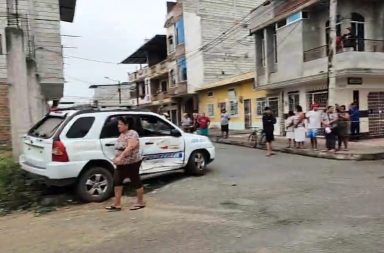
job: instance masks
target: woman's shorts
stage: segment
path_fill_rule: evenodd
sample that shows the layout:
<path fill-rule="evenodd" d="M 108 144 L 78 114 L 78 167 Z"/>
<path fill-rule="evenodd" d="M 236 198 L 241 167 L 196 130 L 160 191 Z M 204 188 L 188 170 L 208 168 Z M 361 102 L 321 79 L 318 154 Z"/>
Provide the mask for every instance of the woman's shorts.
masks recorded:
<path fill-rule="evenodd" d="M 125 179 L 129 178 L 131 183 L 134 187 L 135 189 L 139 189 L 143 186 L 140 177 L 139 173 L 142 161 L 137 162 L 132 164 L 122 165 L 117 166 L 117 167 L 114 172 L 114 185 L 117 186 L 122 186 Z"/>
<path fill-rule="evenodd" d="M 229 132 L 229 125 L 221 125 L 221 131 L 224 132 Z"/>

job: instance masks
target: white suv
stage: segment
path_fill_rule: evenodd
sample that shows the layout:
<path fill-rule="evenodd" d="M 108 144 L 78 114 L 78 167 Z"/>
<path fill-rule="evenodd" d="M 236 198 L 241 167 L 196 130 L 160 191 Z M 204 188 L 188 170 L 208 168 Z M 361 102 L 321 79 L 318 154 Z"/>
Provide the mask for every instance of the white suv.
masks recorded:
<path fill-rule="evenodd" d="M 89 202 L 98 202 L 103 201 L 110 197 L 113 191 L 113 176 L 114 166 L 112 162 L 115 153 L 114 145 L 118 136 L 117 121 L 118 116 L 132 117 L 135 123 L 134 129 L 138 131 L 140 137 L 141 151 L 144 158 L 140 172 L 142 174 L 151 174 L 174 170 L 183 169 L 188 173 L 196 175 L 204 174 L 207 164 L 213 161 L 215 157 L 215 149 L 210 140 L 206 137 L 185 133 L 172 123 L 154 113 L 125 110 L 113 110 L 103 111 L 99 109 L 91 109 L 87 110 L 66 110 L 51 112 L 33 127 L 23 139 L 24 150 L 20 158 L 20 162 L 22 169 L 42 179 L 49 185 L 62 186 L 75 184 L 79 197 L 83 200 Z"/>

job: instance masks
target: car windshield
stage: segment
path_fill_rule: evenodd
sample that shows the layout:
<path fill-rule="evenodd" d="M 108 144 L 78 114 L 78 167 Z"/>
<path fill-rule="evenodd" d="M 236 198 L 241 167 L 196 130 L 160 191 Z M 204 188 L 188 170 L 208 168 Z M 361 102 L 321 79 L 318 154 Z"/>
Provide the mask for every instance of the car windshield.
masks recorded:
<path fill-rule="evenodd" d="M 32 136 L 43 138 L 49 138 L 53 136 L 57 129 L 58 129 L 65 119 L 65 117 L 61 117 L 47 116 L 30 130 L 28 134 Z"/>

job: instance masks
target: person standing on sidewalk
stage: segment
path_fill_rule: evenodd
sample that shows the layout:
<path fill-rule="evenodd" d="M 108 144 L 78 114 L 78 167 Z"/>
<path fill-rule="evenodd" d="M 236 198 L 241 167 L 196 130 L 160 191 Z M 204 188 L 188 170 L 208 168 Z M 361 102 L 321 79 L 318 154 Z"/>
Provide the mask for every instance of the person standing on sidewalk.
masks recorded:
<path fill-rule="evenodd" d="M 266 137 L 266 140 L 267 152 L 266 156 L 269 157 L 272 155 L 273 155 L 272 148 L 272 143 L 274 140 L 274 126 L 276 123 L 277 122 L 275 117 L 274 117 L 272 112 L 270 108 L 268 107 L 266 107 L 264 111 L 265 111 L 262 119 L 263 123 L 263 130 Z"/>
<path fill-rule="evenodd" d="M 341 150 L 342 144 L 344 144 L 344 151 L 348 151 L 349 130 L 349 122 L 350 118 L 349 114 L 346 110 L 346 106 L 344 105 L 343 105 L 339 107 L 338 122 L 338 150 Z"/>
<path fill-rule="evenodd" d="M 321 127 L 321 120 L 322 114 L 319 110 L 319 105 L 317 104 L 313 104 L 312 106 L 312 110 L 306 113 L 306 118 L 308 121 L 308 132 L 307 134 L 310 139 L 311 143 L 312 150 L 318 151 L 318 144 L 317 139 L 318 131 Z"/>
<path fill-rule="evenodd" d="M 323 124 L 326 136 L 326 145 L 327 151 L 332 152 L 336 152 L 336 143 L 337 129 L 338 115 L 339 114 L 335 113 L 335 108 L 332 106 L 328 106 L 327 110 L 325 114 L 323 114 L 322 123 Z"/>
<path fill-rule="evenodd" d="M 305 136 L 305 131 L 306 133 L 304 121 L 305 119 L 305 115 L 301 106 L 297 104 L 296 109 L 296 114 L 294 118 L 294 129 L 295 141 L 298 149 L 304 148 Z"/>
<path fill-rule="evenodd" d="M 221 131 L 222 137 L 227 139 L 229 135 L 229 126 L 230 116 L 227 112 L 226 109 L 223 109 L 221 113 Z"/>
<path fill-rule="evenodd" d="M 360 133 L 360 112 L 358 107 L 356 103 L 352 103 L 350 107 L 349 112 L 351 124 L 351 135 L 353 139 L 359 139 Z"/>
<path fill-rule="evenodd" d="M 181 124 L 184 132 L 190 132 L 192 125 L 192 121 L 188 114 L 189 113 L 184 113 L 183 120 L 182 118 Z"/>
<path fill-rule="evenodd" d="M 210 119 L 207 117 L 206 117 L 205 113 L 202 113 L 200 117 L 197 120 L 199 126 L 199 130 L 198 130 L 200 135 L 207 136 L 209 135 L 209 130 L 208 130 L 210 123 Z"/>
<path fill-rule="evenodd" d="M 287 118 L 285 121 L 286 133 L 286 137 L 288 140 L 288 147 L 286 148 L 290 148 L 292 147 L 292 143 L 293 141 L 293 146 L 296 147 L 295 139 L 294 134 L 294 117 L 295 115 L 293 111 L 289 111 Z"/>

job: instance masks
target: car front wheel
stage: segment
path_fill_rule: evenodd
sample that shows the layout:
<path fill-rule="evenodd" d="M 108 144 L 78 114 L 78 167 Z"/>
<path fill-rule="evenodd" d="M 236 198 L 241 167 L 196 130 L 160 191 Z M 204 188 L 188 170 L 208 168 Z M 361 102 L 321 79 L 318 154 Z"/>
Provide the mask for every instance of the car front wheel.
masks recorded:
<path fill-rule="evenodd" d="M 189 159 L 189 161 L 186 168 L 186 172 L 189 174 L 200 176 L 200 175 L 204 175 L 206 171 L 207 162 L 207 158 L 206 154 L 202 151 L 196 151 L 192 153 Z"/>
<path fill-rule="evenodd" d="M 106 200 L 112 196 L 113 190 L 113 178 L 112 174 L 108 169 L 101 167 L 91 167 L 82 174 L 79 179 L 77 185 L 77 193 L 81 200 L 85 202 L 101 202 Z"/>

